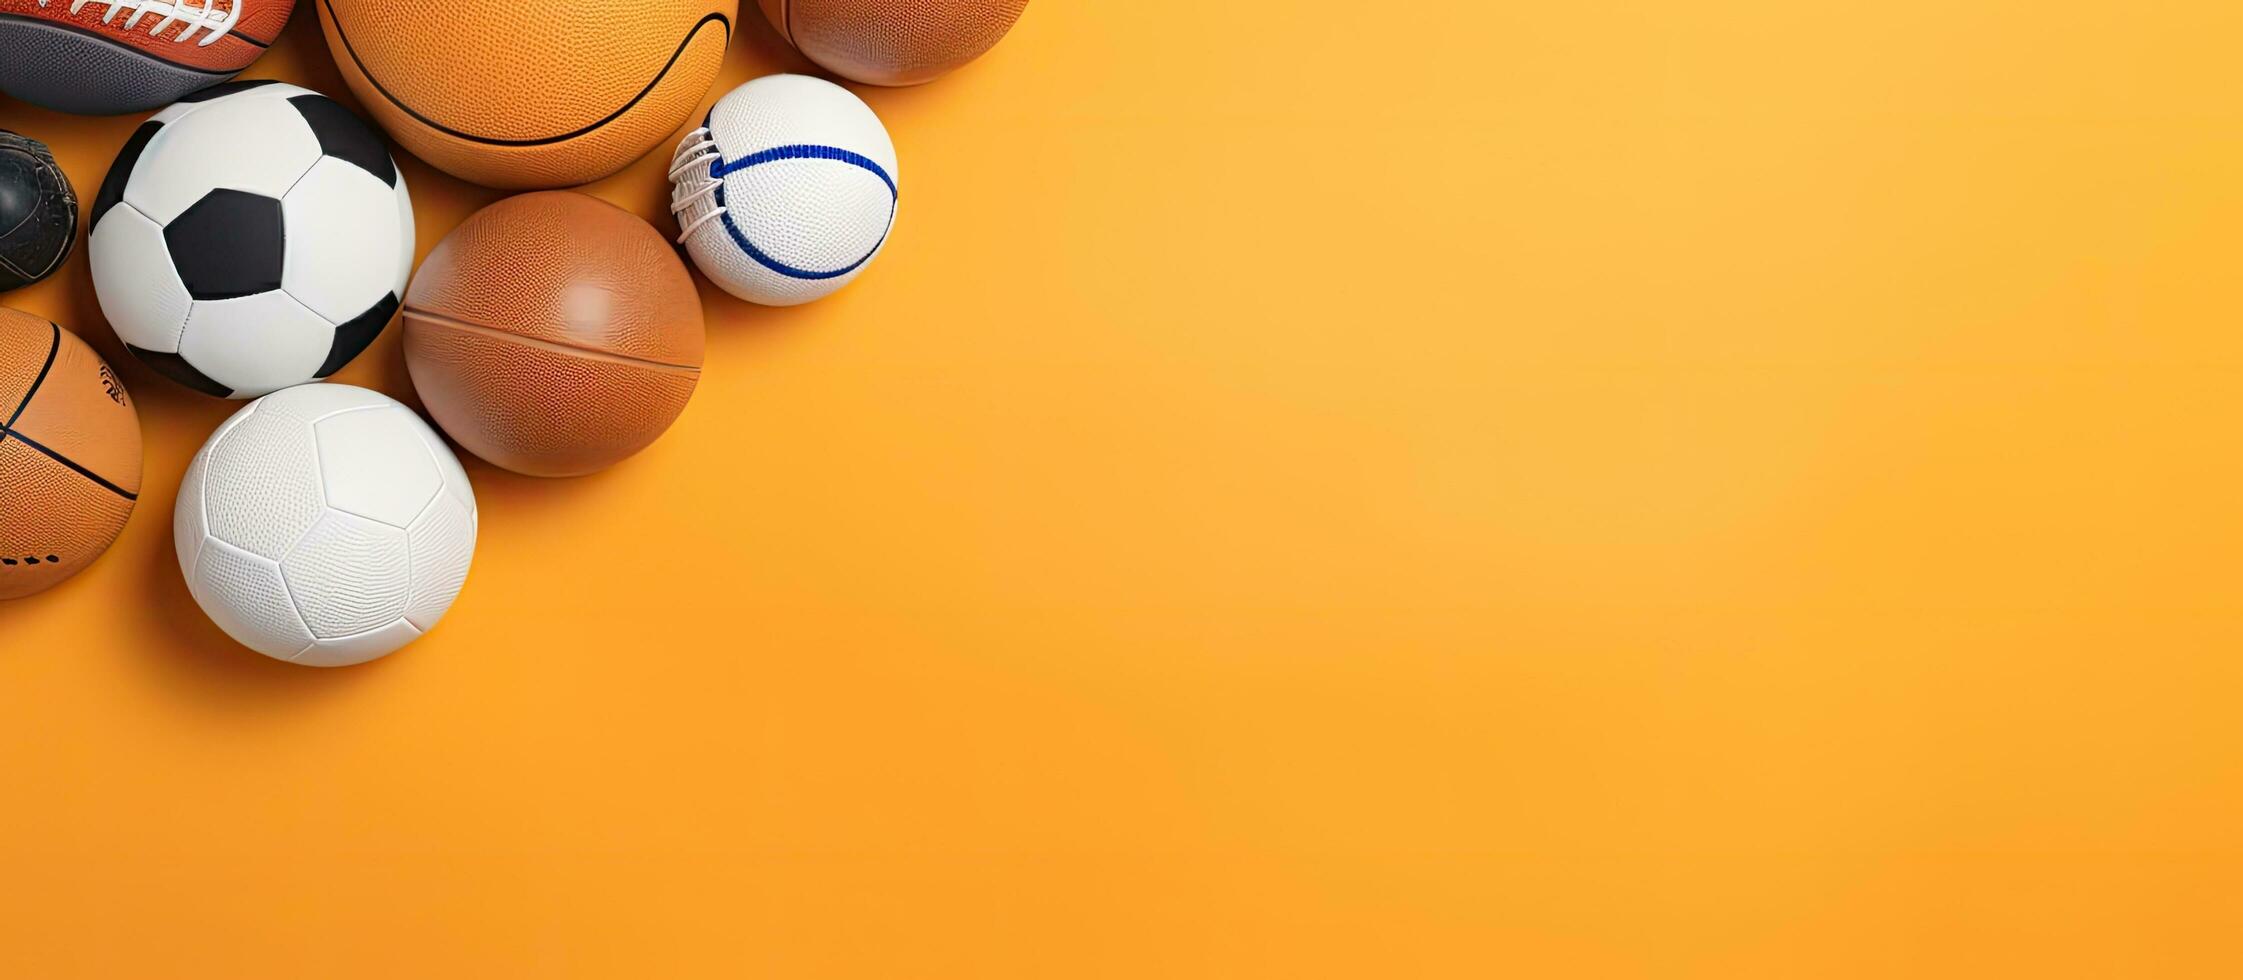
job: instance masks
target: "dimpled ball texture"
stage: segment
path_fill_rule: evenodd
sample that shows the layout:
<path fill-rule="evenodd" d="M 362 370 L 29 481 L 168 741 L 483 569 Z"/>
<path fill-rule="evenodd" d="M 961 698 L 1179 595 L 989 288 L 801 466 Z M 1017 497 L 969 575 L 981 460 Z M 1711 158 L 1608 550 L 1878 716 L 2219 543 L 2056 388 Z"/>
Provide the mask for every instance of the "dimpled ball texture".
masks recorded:
<path fill-rule="evenodd" d="M 707 277 L 734 296 L 766 305 L 798 305 L 833 293 L 863 273 L 884 247 L 899 212 L 901 175 L 895 150 L 883 125 L 870 107 L 840 85 L 803 75 L 782 74 L 753 79 L 718 100 L 704 129 L 687 135 L 673 160 L 672 208 L 689 255 Z"/>
<path fill-rule="evenodd" d="M 408 289 L 404 312 L 405 356 L 414 385 L 430 414 L 461 446 L 497 466 L 532 476 L 576 476 L 602 469 L 651 445 L 682 412 L 697 383 L 705 347 L 701 305 L 692 279 L 666 240 L 639 217 L 584 194 L 552 190 L 504 199 L 473 214 L 432 250 Z"/>
<path fill-rule="evenodd" d="M 90 565 L 111 545 L 133 512 L 142 476 L 142 443 L 136 410 L 126 390 L 102 359 L 76 336 L 41 317 L 0 306 L 0 601 L 49 589 Z"/>
<path fill-rule="evenodd" d="M 258 60 L 279 38 L 295 6 L 294 0 L 184 0 L 178 4 L 120 0 L 0 0 L 0 92 L 45 108 L 77 114 L 112 115 L 145 112 L 223 82 Z"/>
<path fill-rule="evenodd" d="M 566 3 L 524 3 L 517 0 L 321 0 L 317 6 L 335 66 L 369 113 L 410 153 L 456 176 L 486 186 L 517 189 L 574 186 L 610 175 L 668 140 L 699 108 L 724 59 L 736 13 L 736 0 L 576 0 Z"/>
<path fill-rule="evenodd" d="M 269 657 L 309 666 L 346 666 L 384 656 L 431 630 L 451 606 L 468 575 L 477 533 L 477 507 L 468 477 L 442 439 L 408 408 L 377 392 L 346 385 L 310 384 L 287 388 L 255 400 L 223 422 L 189 464 L 177 497 L 173 530 L 179 565 L 196 602 L 231 638 Z"/>
<path fill-rule="evenodd" d="M 819 66 L 854 81 L 887 86 L 913 85 L 931 80 L 977 58 L 1003 38 L 1027 5 L 1027 0 L 759 0 L 765 16 L 784 38 Z"/>

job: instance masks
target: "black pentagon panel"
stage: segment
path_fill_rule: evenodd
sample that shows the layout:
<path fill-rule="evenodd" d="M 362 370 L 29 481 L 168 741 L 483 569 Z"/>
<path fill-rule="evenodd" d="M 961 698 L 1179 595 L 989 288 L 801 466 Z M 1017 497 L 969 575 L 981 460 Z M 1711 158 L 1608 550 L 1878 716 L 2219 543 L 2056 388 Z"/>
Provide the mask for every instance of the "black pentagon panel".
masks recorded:
<path fill-rule="evenodd" d="M 276 79 L 238 79 L 205 88 L 181 97 L 175 101 L 182 103 L 198 103 L 208 101 L 252 89 L 279 83 Z"/>
<path fill-rule="evenodd" d="M 318 379 L 325 379 L 346 365 L 377 338 L 401 305 L 395 293 L 384 297 L 371 308 L 336 328 L 329 353 L 314 377 Z"/>
<path fill-rule="evenodd" d="M 143 124 L 134 131 L 122 148 L 100 187 L 91 212 L 87 217 L 87 228 L 95 227 L 108 209 L 121 202 L 127 182 L 145 148 L 162 127 L 161 123 L 150 121 Z"/>
<path fill-rule="evenodd" d="M 290 103 L 296 108 L 320 143 L 323 154 L 357 165 L 390 186 L 396 186 L 397 172 L 381 138 L 367 123 L 333 100 L 313 93 L 290 98 Z"/>
<path fill-rule="evenodd" d="M 230 299 L 281 289 L 285 250 L 285 218 L 280 200 L 233 189 L 212 190 L 163 228 L 172 263 L 191 296 L 198 300 Z"/>
<path fill-rule="evenodd" d="M 161 374 L 179 383 L 204 394 L 222 398 L 231 395 L 231 388 L 215 381 L 192 366 L 179 353 L 151 351 L 139 348 L 127 343 L 126 348 L 140 360 Z"/>

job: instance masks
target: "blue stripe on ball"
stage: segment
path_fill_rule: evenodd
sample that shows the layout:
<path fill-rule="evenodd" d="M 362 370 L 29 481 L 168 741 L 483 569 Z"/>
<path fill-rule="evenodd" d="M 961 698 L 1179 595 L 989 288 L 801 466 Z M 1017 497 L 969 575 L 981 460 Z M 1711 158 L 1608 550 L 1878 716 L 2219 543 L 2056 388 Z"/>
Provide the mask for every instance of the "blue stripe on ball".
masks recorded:
<path fill-rule="evenodd" d="M 835 161 L 859 167 L 879 177 L 891 192 L 891 228 L 899 192 L 893 179 L 878 163 L 862 155 L 838 147 L 807 144 L 777 146 L 731 161 L 717 160 L 710 165 L 710 177 L 720 181 L 714 196 L 716 205 L 724 210 L 721 220 L 730 237 L 743 252 L 762 266 L 787 277 L 808 280 L 830 279 L 849 274 L 870 259 L 885 242 L 886 229 L 869 251 L 844 267 L 827 271 L 800 269 L 781 262 L 756 247 L 733 221 L 721 181 L 725 175 L 762 164 L 786 160 L 810 159 Z"/>

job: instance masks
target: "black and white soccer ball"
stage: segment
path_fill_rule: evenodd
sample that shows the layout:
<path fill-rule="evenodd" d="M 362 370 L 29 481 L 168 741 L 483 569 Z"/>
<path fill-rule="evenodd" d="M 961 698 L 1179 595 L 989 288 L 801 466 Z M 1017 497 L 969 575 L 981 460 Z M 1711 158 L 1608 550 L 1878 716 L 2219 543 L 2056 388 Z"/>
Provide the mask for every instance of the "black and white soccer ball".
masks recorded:
<path fill-rule="evenodd" d="M 267 80 L 232 82 L 196 93 L 156 114 L 130 137 L 107 176 L 90 213 L 89 255 L 97 297 L 114 330 L 130 351 L 162 374 L 206 394 L 243 399 L 330 376 L 367 347 L 396 313 L 411 267 L 415 239 L 411 204 L 402 175 L 375 129 L 339 104 L 310 90 Z"/>

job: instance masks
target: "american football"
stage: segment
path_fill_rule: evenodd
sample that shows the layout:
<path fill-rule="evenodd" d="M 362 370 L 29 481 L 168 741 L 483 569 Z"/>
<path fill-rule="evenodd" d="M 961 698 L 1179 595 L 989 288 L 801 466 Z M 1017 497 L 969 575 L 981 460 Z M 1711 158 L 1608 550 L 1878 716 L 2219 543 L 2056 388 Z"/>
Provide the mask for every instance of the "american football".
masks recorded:
<path fill-rule="evenodd" d="M 144 112 L 229 79 L 255 61 L 278 39 L 292 12 L 293 0 L 8 0 L 0 3 L 0 92 L 46 108 L 79 114 L 110 115 Z"/>

